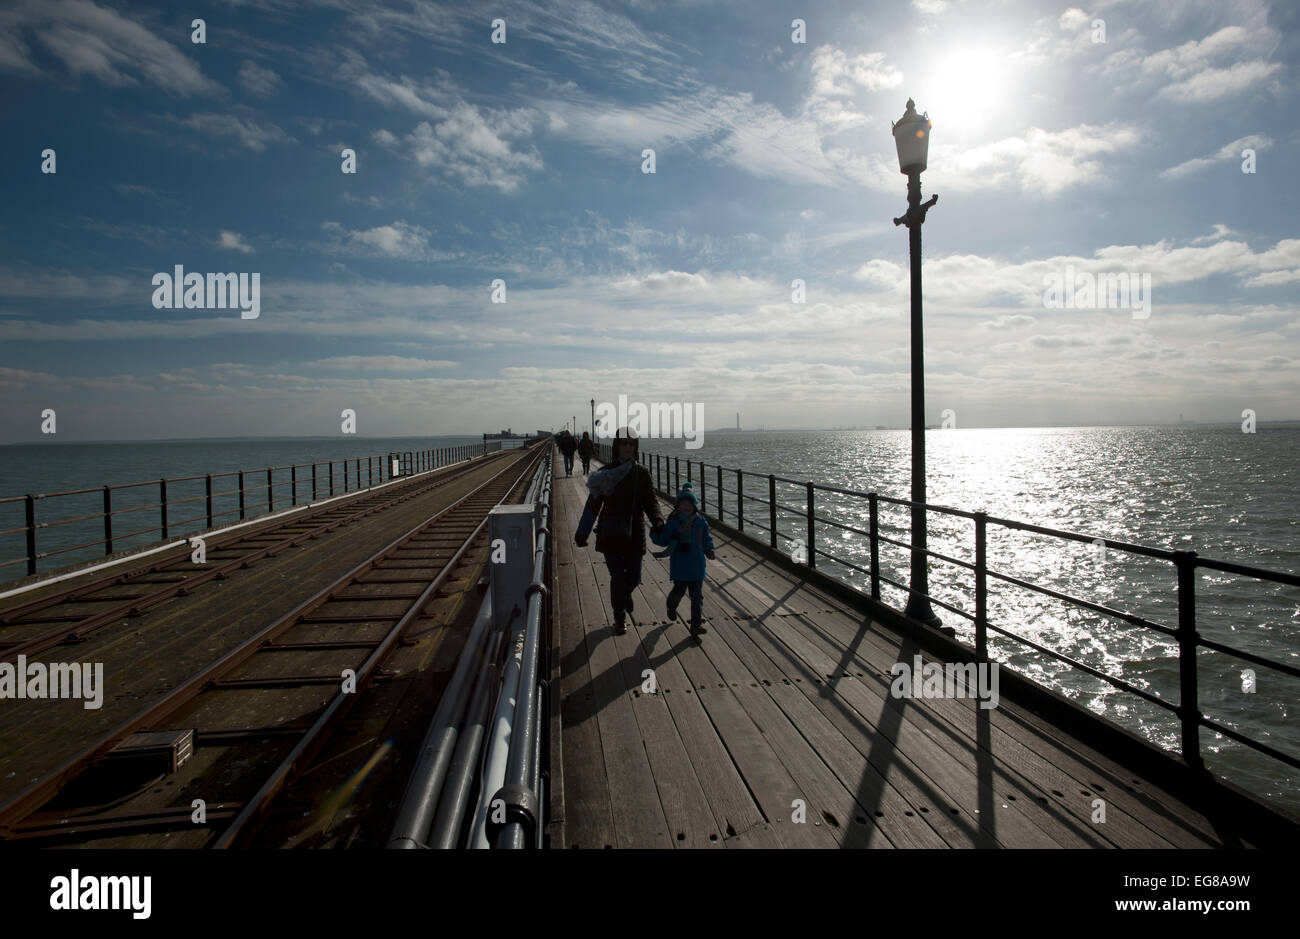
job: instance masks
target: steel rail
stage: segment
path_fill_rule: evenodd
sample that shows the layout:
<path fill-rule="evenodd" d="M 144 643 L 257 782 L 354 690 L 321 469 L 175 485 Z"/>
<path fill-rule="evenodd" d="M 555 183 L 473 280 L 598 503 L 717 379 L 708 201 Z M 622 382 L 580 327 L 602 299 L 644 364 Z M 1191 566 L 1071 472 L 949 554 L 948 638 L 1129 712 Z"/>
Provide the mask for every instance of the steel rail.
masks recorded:
<path fill-rule="evenodd" d="M 336 593 L 395 551 L 515 469 L 536 459 L 533 455 L 511 463 L 469 493 L 404 534 L 222 657 L 189 678 L 160 700 L 129 718 L 0 805 L 0 839 L 8 839 L 19 824 L 48 801 L 87 768 L 101 759 L 115 746 L 131 734 L 165 720 L 196 698 L 210 682 L 235 669 L 318 607 L 334 598 Z M 413 619 L 438 588 L 434 586 L 422 592 L 416 606 L 402 618 L 402 628 Z M 447 562 L 439 575 L 438 586 L 463 555 L 468 539 Z M 367 684 L 373 677 L 376 659 L 372 654 L 364 666 Z M 317 737 L 324 727 L 319 720 L 308 731 L 309 736 Z M 390 651 L 397 638 L 391 632 L 385 641 L 385 650 Z M 517 484 L 521 474 L 510 480 L 507 492 Z M 358 671 L 358 689 L 361 676 Z"/>

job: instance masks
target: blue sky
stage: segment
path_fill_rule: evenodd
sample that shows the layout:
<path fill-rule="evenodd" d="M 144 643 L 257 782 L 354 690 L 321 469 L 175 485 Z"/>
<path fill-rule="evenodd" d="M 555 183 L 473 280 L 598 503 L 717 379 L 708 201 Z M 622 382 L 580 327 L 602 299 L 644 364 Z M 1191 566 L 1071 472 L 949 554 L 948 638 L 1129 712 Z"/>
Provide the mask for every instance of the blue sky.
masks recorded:
<path fill-rule="evenodd" d="M 1300 419 L 1300 264 L 1295 3 L 1252 0 L 1067 3 L 940 0 L 826 3 L 705 2 L 383 3 L 361 0 L 165 5 L 21 0 L 0 11 L 0 129 L 5 211 L 0 219 L 0 441 L 40 439 L 41 410 L 56 409 L 59 440 L 339 432 L 341 409 L 354 408 L 362 435 L 449 433 L 558 425 L 590 400 L 704 403 L 706 426 L 757 426 L 906 425 L 909 387 L 907 237 L 891 220 L 906 208 L 890 128 L 911 95 L 935 122 L 925 192 L 941 196 L 924 226 L 928 421 L 951 408 L 960 427 L 1225 419 Z M 152 276 L 181 264 L 189 272 L 259 272 L 262 312 L 251 320 L 230 309 L 154 309 Z M 1070 275 L 1149 274 L 1152 300 L 1145 319 L 1126 309 L 1044 307 L 1045 278 Z M 357 173 L 341 173 L 343 148 L 356 151 Z M 191 42 L 193 18 L 206 20 L 206 44 Z M 491 42 L 493 18 L 506 20 L 505 43 Z M 56 174 L 41 172 L 44 149 L 56 151 Z M 642 173 L 643 149 L 655 149 L 656 173 Z M 506 282 L 506 303 L 490 302 L 496 278 Z M 806 43 L 792 42 L 793 19 L 804 20 Z M 1241 172 L 1245 148 L 1255 151 L 1255 173 Z M 806 282 L 805 302 L 792 302 L 793 280 Z"/>

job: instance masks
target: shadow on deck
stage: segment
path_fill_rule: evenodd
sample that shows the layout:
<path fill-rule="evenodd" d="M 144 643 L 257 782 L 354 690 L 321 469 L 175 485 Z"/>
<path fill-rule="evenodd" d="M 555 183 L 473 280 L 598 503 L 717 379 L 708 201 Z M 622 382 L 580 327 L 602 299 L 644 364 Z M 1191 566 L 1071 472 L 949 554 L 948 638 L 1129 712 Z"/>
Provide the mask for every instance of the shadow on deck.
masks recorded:
<path fill-rule="evenodd" d="M 703 599 L 707 636 L 693 640 L 682 617 L 666 620 L 667 561 L 647 556 L 626 635 L 613 634 L 607 571 L 595 547 L 577 548 L 572 538 L 586 496 L 584 476 L 555 480 L 555 626 L 560 664 L 560 734 L 552 739 L 552 847 L 607 847 L 1110 847 L 1141 848 L 1249 846 L 1228 820 L 1211 818 L 1003 696 L 997 708 L 983 709 L 973 699 L 901 699 L 890 696 L 891 666 L 924 653 L 916 642 L 714 528 L 718 560 L 710 563 Z M 1095 822 L 1097 799 L 1104 803 L 1104 822 Z M 652 669 L 656 693 L 642 691 Z"/>

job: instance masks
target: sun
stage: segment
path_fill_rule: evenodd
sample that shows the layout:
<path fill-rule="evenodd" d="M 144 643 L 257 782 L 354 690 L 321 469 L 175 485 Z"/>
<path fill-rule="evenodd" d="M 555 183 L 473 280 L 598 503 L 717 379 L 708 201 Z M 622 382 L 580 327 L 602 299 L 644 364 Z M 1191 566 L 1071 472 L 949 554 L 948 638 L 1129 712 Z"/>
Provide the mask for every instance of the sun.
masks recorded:
<path fill-rule="evenodd" d="M 935 67 L 930 70 L 914 96 L 920 109 L 928 111 L 936 133 L 950 141 L 984 135 L 988 128 L 1009 112 L 1008 98 L 1013 96 L 1005 57 L 992 48 L 962 47 L 936 56 Z"/>

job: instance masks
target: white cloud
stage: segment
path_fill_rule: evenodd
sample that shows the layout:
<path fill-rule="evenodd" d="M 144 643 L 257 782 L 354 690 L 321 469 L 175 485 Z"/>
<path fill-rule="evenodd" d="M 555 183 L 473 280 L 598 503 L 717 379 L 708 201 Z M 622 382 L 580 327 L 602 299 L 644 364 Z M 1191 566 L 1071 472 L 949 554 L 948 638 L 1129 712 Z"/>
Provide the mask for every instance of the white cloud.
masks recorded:
<path fill-rule="evenodd" d="M 1230 142 L 1212 153 L 1205 156 L 1191 159 L 1162 171 L 1160 175 L 1165 178 L 1176 179 L 1191 174 L 1220 163 L 1230 163 L 1241 160 L 1241 151 L 1246 148 L 1252 148 L 1258 151 L 1269 149 L 1274 141 L 1264 135 L 1249 135 Z"/>
<path fill-rule="evenodd" d="M 355 371 L 420 371 L 451 368 L 460 364 L 451 360 L 435 360 L 389 355 L 354 356 L 331 357 L 304 363 L 304 367 L 317 367 Z"/>
<path fill-rule="evenodd" d="M 1175 101 L 1196 103 L 1213 101 L 1236 96 L 1247 90 L 1260 86 L 1283 69 L 1282 64 L 1260 61 L 1237 63 L 1229 68 L 1207 68 L 1188 78 L 1171 84 L 1162 89 L 1160 94 Z"/>
<path fill-rule="evenodd" d="M 251 254 L 254 250 L 251 246 L 247 245 L 240 234 L 225 230 L 221 230 L 217 243 L 218 247 L 225 249 L 234 250 L 244 253 Z"/>
<path fill-rule="evenodd" d="M 1097 126 L 1084 124 L 1054 132 L 1032 127 L 1023 134 L 973 147 L 961 147 L 950 144 L 935 144 L 930 149 L 928 180 L 930 188 L 965 191 L 1012 189 L 1049 196 L 1106 178 L 1103 158 L 1134 149 L 1142 139 L 1135 127 L 1115 124 Z M 899 186 L 897 164 L 892 155 L 854 155 L 845 150 L 830 150 L 827 155 L 849 176 L 864 185 L 882 192 L 896 192 Z"/>
<path fill-rule="evenodd" d="M 241 85 L 249 92 L 259 97 L 269 97 L 276 91 L 279 81 L 279 77 L 276 72 L 268 68 L 264 68 L 249 60 L 245 60 L 242 64 L 238 74 L 238 79 Z"/>
<path fill-rule="evenodd" d="M 142 25 L 111 8 L 100 6 L 88 0 L 27 0 L 7 12 L 0 35 L 0 66 L 23 72 L 38 70 L 18 33 L 28 31 L 74 76 L 87 75 L 110 85 L 127 86 L 139 84 L 140 77 L 175 96 L 218 95 L 225 91 L 219 84 L 204 77 L 198 64 Z"/>
<path fill-rule="evenodd" d="M 333 237 L 329 248 L 333 253 L 354 254 L 364 256 L 381 256 L 407 260 L 446 260 L 459 257 L 459 253 L 436 250 L 431 245 L 432 234 L 428 229 L 400 220 L 389 224 L 363 230 L 348 230 L 338 222 L 324 222 L 321 227 Z"/>
<path fill-rule="evenodd" d="M 191 114 L 187 119 L 168 118 L 175 123 L 213 137 L 232 137 L 245 147 L 256 152 L 265 151 L 267 143 L 296 142 L 276 125 L 269 123 L 264 124 L 227 113 L 208 112 Z"/>

